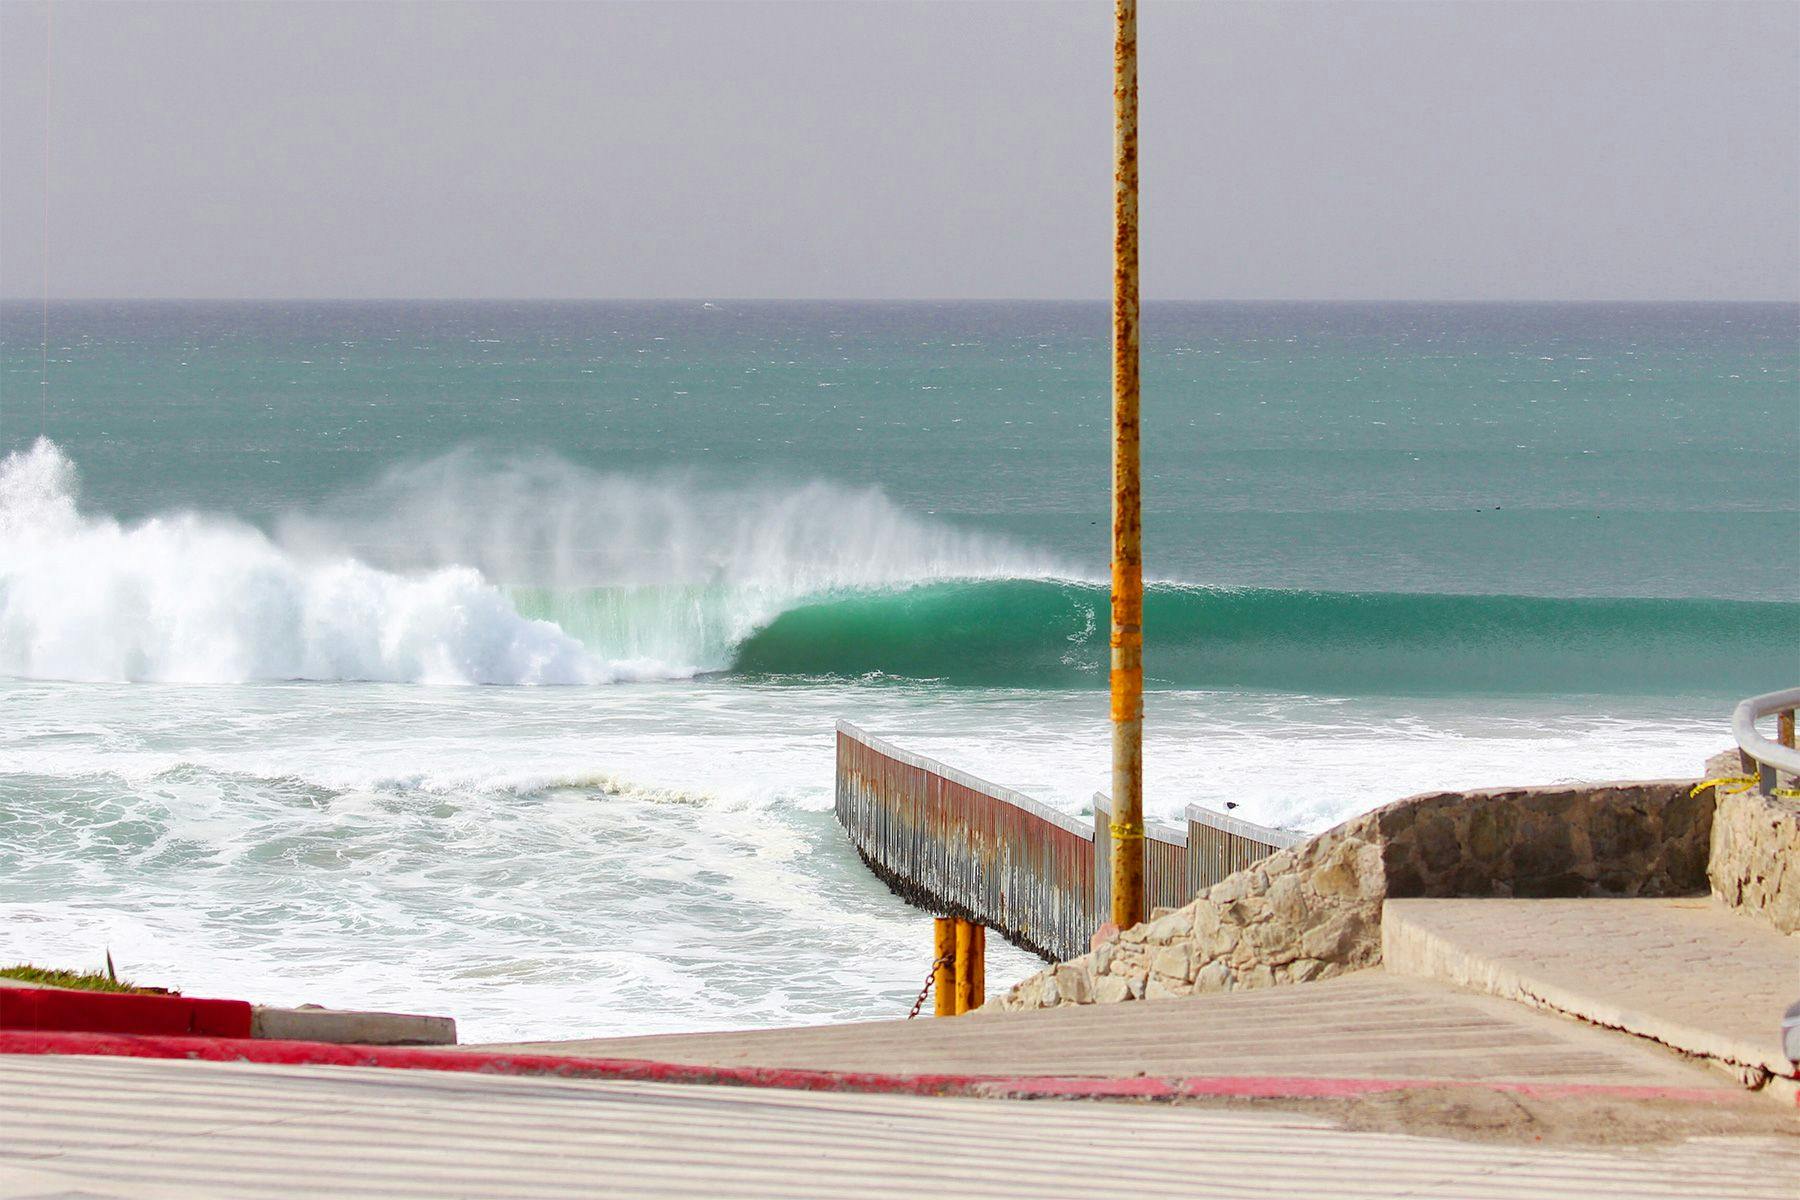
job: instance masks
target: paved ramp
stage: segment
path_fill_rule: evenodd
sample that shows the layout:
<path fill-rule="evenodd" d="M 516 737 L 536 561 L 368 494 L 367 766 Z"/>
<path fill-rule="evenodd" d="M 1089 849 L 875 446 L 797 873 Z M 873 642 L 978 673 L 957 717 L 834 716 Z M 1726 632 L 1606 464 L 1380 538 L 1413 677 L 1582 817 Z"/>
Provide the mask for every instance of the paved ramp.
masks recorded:
<path fill-rule="evenodd" d="M 1656 1047 L 1461 989 L 1373 970 L 1323 983 L 1141 1003 L 761 1031 L 518 1044 L 507 1049 L 602 1058 L 639 1058 L 713 1066 L 781 1067 L 845 1071 L 1111 1077 L 1145 1075 L 1176 1077 L 1238 1075 L 1648 1086 L 1732 1090 L 1732 1083 Z"/>

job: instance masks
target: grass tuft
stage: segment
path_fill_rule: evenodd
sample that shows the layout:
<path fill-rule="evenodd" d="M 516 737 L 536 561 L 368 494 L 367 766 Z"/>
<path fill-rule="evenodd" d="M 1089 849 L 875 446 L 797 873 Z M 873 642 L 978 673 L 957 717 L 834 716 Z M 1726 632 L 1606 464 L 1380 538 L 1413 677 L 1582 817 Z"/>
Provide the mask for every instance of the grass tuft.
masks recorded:
<path fill-rule="evenodd" d="M 0 977 L 7 978 L 54 987 L 103 992 L 130 993 L 156 992 L 161 989 L 139 988 L 109 972 L 83 972 L 43 968 L 28 964 L 0 967 Z"/>

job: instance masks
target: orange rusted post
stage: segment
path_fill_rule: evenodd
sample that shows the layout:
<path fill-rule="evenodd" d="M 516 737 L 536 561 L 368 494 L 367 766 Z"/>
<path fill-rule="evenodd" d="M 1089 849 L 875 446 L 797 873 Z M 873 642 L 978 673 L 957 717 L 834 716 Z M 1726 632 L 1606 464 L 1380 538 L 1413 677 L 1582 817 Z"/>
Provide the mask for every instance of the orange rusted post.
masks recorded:
<path fill-rule="evenodd" d="M 1787 709 L 1778 713 L 1777 720 L 1777 740 L 1781 745 L 1791 748 L 1796 748 L 1796 709 Z"/>
<path fill-rule="evenodd" d="M 985 1004 L 985 925 L 973 924 L 971 1001 L 970 1010 L 978 1008 Z"/>
<path fill-rule="evenodd" d="M 1115 220 L 1112 363 L 1113 426 L 1112 581 L 1111 603 L 1112 841 L 1112 922 L 1122 930 L 1143 919 L 1142 698 L 1142 584 L 1139 403 L 1140 393 L 1136 0 L 1116 0 L 1115 85 Z"/>
<path fill-rule="evenodd" d="M 955 947 L 955 1013 L 960 1016 L 975 1008 L 974 987 L 977 969 L 976 964 L 975 932 L 979 927 L 967 920 L 957 919 L 956 924 Z"/>
<path fill-rule="evenodd" d="M 955 978 L 956 920 L 950 917 L 937 917 L 934 921 L 934 1017 L 955 1016 Z"/>

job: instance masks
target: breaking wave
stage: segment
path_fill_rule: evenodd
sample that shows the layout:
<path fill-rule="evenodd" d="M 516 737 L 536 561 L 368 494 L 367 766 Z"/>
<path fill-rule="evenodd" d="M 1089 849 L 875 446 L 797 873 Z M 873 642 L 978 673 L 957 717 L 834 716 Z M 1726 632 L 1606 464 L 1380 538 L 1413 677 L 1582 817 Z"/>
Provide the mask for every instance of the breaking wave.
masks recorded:
<path fill-rule="evenodd" d="M 1107 591 L 1001 541 L 912 517 L 875 491 L 825 484 L 725 487 L 690 478 L 598 474 L 554 459 L 489 461 L 469 452 L 394 470 L 375 484 L 263 529 L 226 517 L 182 512 L 130 524 L 80 511 L 75 467 L 51 442 L 0 462 L 0 674 L 51 679 L 206 682 L 288 679 L 500 684 L 598 684 L 722 671 L 759 676 L 890 677 L 1019 688 L 1104 686 L 1107 654 Z M 1795 657 L 1800 605 L 1788 603 L 1282 591 L 1153 583 L 1146 596 L 1146 671 L 1152 687 L 1265 689 L 1330 694 L 1491 692 L 1630 693 L 1750 692 L 1779 686 Z"/>
<path fill-rule="evenodd" d="M 793 487 L 708 488 L 691 478 L 606 475 L 554 460 L 486 460 L 470 452 L 402 468 L 313 512 L 288 514 L 269 532 L 227 516 L 183 512 L 127 524 L 80 510 L 76 467 L 52 442 L 43 440 L 0 463 L 0 674 L 53 679 L 196 682 L 290 679 L 496 684 L 585 684 L 684 676 L 728 666 L 735 643 L 801 597 L 823 591 L 970 576 L 1031 565 L 995 541 L 919 521 L 874 491 L 814 483 Z"/>

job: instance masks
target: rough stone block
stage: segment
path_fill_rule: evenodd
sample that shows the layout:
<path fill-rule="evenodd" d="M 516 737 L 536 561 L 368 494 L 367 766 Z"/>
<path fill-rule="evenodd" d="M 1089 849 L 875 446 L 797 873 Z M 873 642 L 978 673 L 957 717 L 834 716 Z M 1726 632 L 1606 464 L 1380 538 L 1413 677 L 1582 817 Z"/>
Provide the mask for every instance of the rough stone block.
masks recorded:
<path fill-rule="evenodd" d="M 1197 972 L 1193 981 L 1193 991 L 1198 992 L 1216 992 L 1229 990 L 1233 983 L 1232 973 L 1225 963 L 1218 961 L 1209 962 Z"/>
<path fill-rule="evenodd" d="M 1053 979 L 1059 994 L 1065 1003 L 1086 1004 L 1093 1002 L 1091 979 L 1085 963 L 1079 959 L 1057 966 L 1054 971 Z"/>
<path fill-rule="evenodd" d="M 1145 1001 L 1152 1001 L 1176 998 L 1191 994 L 1192 989 L 1187 984 L 1172 985 L 1161 979 L 1152 977 L 1146 985 L 1144 995 Z"/>
<path fill-rule="evenodd" d="M 1333 915 L 1322 923 L 1305 930 L 1299 937 L 1296 957 L 1324 960 L 1342 960 L 1348 957 L 1361 937 L 1366 936 L 1366 922 L 1356 910 L 1347 910 Z"/>
<path fill-rule="evenodd" d="M 1155 955 L 1151 963 L 1152 981 L 1159 977 L 1185 984 L 1191 980 L 1193 972 L 1192 946 L 1186 942 L 1167 946 Z"/>
<path fill-rule="evenodd" d="M 1133 1000 L 1129 984 L 1124 978 L 1116 976 L 1103 976 L 1095 979 L 1093 983 L 1093 1001 L 1098 1004 L 1112 1004 Z"/>
<path fill-rule="evenodd" d="M 1268 890 L 1267 896 L 1273 918 L 1288 923 L 1298 923 L 1306 910 L 1307 899 L 1299 876 L 1291 875 L 1273 877 Z"/>
<path fill-rule="evenodd" d="M 1248 988 L 1257 988 L 1273 986 L 1275 981 L 1272 967 L 1267 964 L 1258 964 L 1243 972 L 1238 978 L 1238 986 Z"/>
<path fill-rule="evenodd" d="M 1224 907 L 1242 899 L 1249 891 L 1249 879 L 1245 872 L 1238 872 L 1213 885 L 1207 893 L 1207 898 L 1215 904 Z"/>
<path fill-rule="evenodd" d="M 1167 944 L 1179 938 L 1184 938 L 1192 933 L 1192 912 L 1184 909 L 1172 912 L 1141 927 L 1143 931 L 1142 941 L 1153 944 Z"/>
<path fill-rule="evenodd" d="M 1230 954 L 1237 947 L 1241 934 L 1241 928 L 1237 925 L 1215 921 L 1207 927 L 1200 927 L 1197 922 L 1194 940 L 1196 950 L 1202 958 L 1213 958 Z"/>

